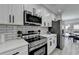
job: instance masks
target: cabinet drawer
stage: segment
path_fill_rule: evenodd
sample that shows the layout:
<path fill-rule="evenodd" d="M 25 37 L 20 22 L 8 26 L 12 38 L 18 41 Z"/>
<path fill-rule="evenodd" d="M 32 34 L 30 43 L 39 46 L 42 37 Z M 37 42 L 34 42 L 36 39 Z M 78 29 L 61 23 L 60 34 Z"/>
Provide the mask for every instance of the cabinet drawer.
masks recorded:
<path fill-rule="evenodd" d="M 17 48 L 3 53 L 0 55 L 27 55 L 28 53 L 28 46 L 23 46 L 18 48 Z"/>

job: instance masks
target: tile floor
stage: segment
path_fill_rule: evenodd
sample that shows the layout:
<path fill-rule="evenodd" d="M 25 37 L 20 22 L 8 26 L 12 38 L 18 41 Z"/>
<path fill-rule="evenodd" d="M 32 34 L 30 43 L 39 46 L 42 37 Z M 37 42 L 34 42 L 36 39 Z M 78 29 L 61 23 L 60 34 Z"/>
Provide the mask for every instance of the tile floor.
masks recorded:
<path fill-rule="evenodd" d="M 79 55 L 79 42 L 72 43 L 74 42 L 70 39 L 66 38 L 65 41 L 65 46 L 63 50 L 57 49 L 57 48 L 50 54 L 53 55 Z"/>

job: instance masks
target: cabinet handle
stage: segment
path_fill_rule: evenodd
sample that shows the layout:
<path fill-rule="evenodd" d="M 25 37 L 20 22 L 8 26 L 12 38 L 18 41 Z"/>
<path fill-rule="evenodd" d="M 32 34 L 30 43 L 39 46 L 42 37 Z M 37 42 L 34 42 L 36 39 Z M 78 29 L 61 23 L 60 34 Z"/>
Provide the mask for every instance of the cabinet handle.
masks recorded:
<path fill-rule="evenodd" d="M 52 46 L 52 42 L 50 40 L 50 46 Z"/>
<path fill-rule="evenodd" d="M 9 15 L 9 23 L 11 23 L 11 15 Z"/>
<path fill-rule="evenodd" d="M 49 27 L 49 22 L 48 25 Z"/>
<path fill-rule="evenodd" d="M 20 53 L 18 52 L 17 52 L 11 55 L 16 55 Z"/>
<path fill-rule="evenodd" d="M 46 23 L 44 21 L 44 26 L 46 26 Z"/>
<path fill-rule="evenodd" d="M 13 24 L 14 22 L 14 14 L 13 16 Z"/>
<path fill-rule="evenodd" d="M 53 40 L 53 43 L 55 43 L 55 40 Z"/>
<path fill-rule="evenodd" d="M 52 38 L 48 39 L 51 40 L 52 40 Z"/>

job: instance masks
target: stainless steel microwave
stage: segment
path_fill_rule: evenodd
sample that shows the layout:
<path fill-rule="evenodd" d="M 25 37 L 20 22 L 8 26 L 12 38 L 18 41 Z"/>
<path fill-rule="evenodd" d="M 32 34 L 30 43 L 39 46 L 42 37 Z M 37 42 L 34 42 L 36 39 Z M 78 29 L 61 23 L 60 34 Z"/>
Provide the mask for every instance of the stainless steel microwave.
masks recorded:
<path fill-rule="evenodd" d="M 24 25 L 28 24 L 31 25 L 41 25 L 42 23 L 42 17 L 37 17 L 39 16 L 32 15 L 32 13 L 28 11 L 24 11 Z"/>

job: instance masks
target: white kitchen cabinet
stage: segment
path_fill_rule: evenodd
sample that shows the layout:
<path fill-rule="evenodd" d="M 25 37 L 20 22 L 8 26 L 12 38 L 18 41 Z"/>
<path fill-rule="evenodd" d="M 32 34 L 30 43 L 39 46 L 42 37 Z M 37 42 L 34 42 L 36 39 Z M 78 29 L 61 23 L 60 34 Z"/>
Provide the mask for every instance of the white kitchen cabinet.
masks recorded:
<path fill-rule="evenodd" d="M 53 46 L 52 50 L 54 50 L 56 48 L 57 44 L 57 36 L 55 34 L 52 38 Z"/>
<path fill-rule="evenodd" d="M 33 8 L 32 10 L 33 6 L 34 5 L 28 4 L 24 4 L 24 10 L 26 10 L 32 12 L 33 12 Z"/>
<path fill-rule="evenodd" d="M 55 49 L 57 45 L 57 35 L 55 34 L 46 34 L 41 36 L 47 37 L 47 53 L 48 55 L 52 53 Z"/>
<path fill-rule="evenodd" d="M 42 13 L 41 11 L 42 15 L 42 25 L 40 26 L 44 27 L 47 27 L 46 15 L 47 13 L 46 14 L 46 9 L 44 8 L 42 8 Z"/>
<path fill-rule="evenodd" d="M 48 17 L 47 22 L 47 27 L 52 27 L 52 19 L 49 18 L 51 16 Z"/>
<path fill-rule="evenodd" d="M 1 55 L 28 55 L 28 45 L 25 45 L 27 46 L 23 46 L 12 50 L 6 51 L 8 52 L 1 53 Z"/>
<path fill-rule="evenodd" d="M 42 17 L 42 25 L 40 26 L 45 27 L 47 26 L 46 19 L 45 21 L 44 17 Z"/>
<path fill-rule="evenodd" d="M 9 10 L 9 5 L 7 4 L 1 4 L 0 7 L 0 24 L 3 24 L 10 23 L 10 19 Z"/>
<path fill-rule="evenodd" d="M 56 41 L 55 36 L 51 37 L 49 37 L 47 42 L 48 50 L 48 55 L 52 52 L 53 52 L 56 47 L 57 42 Z"/>
<path fill-rule="evenodd" d="M 52 21 L 48 19 L 44 20 L 43 18 L 42 21 L 42 27 L 52 27 Z"/>
<path fill-rule="evenodd" d="M 51 15 L 50 12 L 49 14 L 47 10 L 43 9 L 42 14 L 43 12 L 42 21 L 42 27 L 52 27 L 52 20 L 50 16 Z"/>
<path fill-rule="evenodd" d="M 38 13 L 37 12 L 39 6 L 35 4 L 24 4 L 24 10 L 30 11 L 32 14 L 34 13 Z"/>
<path fill-rule="evenodd" d="M 12 16 L 11 14 L 12 18 L 12 24 L 17 25 L 23 25 L 23 5 L 19 4 L 16 4 L 12 5 Z"/>
<path fill-rule="evenodd" d="M 23 5 L 19 4 L 1 4 L 0 7 L 0 24 L 6 24 L 19 25 L 23 25 Z"/>
<path fill-rule="evenodd" d="M 48 56 L 53 50 L 53 41 L 51 37 L 49 38 L 48 39 L 47 43 L 47 47 L 48 51 L 47 49 L 48 52 Z"/>

